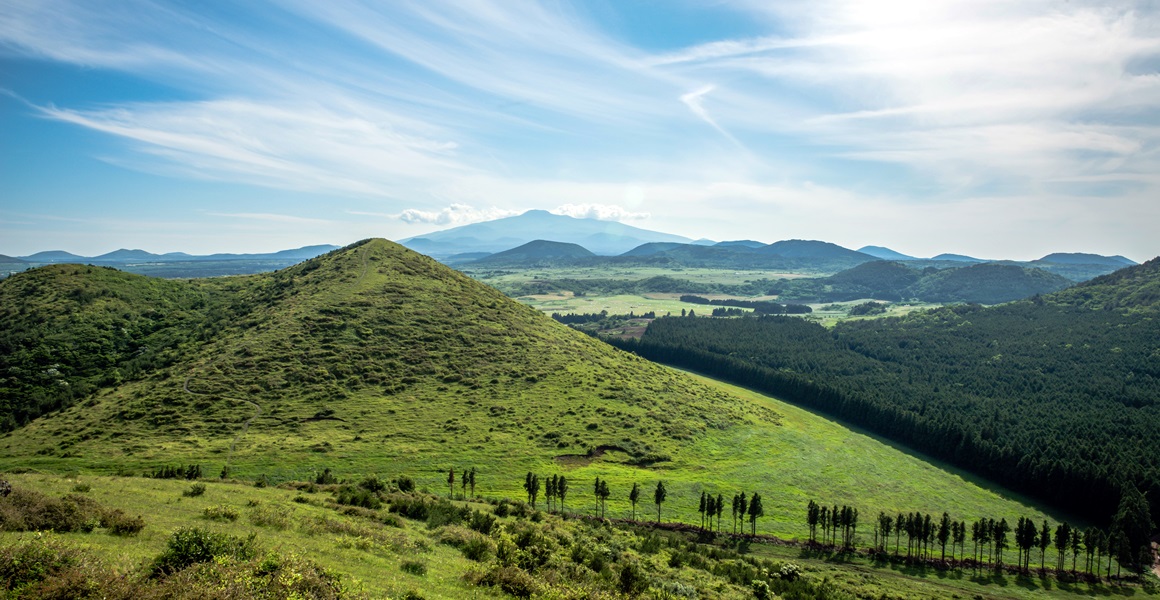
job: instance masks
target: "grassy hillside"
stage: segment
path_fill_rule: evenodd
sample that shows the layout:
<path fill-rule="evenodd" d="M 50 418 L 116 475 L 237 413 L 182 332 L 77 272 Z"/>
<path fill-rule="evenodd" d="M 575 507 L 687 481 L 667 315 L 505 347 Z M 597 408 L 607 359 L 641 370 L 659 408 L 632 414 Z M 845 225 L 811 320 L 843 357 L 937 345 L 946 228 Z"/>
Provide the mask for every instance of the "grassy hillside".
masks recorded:
<path fill-rule="evenodd" d="M 0 515 L 11 516 L 21 509 L 40 509 L 54 502 L 76 506 L 93 514 L 118 510 L 131 517 L 144 514 L 144 529 L 133 535 L 114 535 L 102 524 L 87 532 L 26 533 L 0 530 L 0 594 L 12 598 L 128 599 L 173 598 L 497 598 L 532 595 L 537 598 L 702 598 L 708 600 L 754 598 L 752 581 L 760 580 L 782 599 L 888 598 L 900 600 L 949 597 L 1078 599 L 1095 595 L 1156 598 L 1154 580 L 1141 584 L 1075 581 L 1069 576 L 1025 574 L 928 561 L 907 563 L 858 554 L 808 550 L 799 546 L 667 530 L 625 523 L 568 518 L 530 510 L 520 502 L 446 501 L 422 493 L 402 494 L 392 486 L 369 496 L 384 503 L 374 510 L 335 503 L 342 490 L 361 489 L 360 483 L 256 488 L 247 484 L 94 476 L 30 474 L 8 476 L 16 492 L 0 501 Z M 201 546 L 171 544 L 180 528 L 184 540 L 233 539 L 234 546 L 217 549 L 216 560 L 195 551 Z M 147 576 L 163 555 L 169 565 L 179 558 L 202 560 L 174 573 Z"/>

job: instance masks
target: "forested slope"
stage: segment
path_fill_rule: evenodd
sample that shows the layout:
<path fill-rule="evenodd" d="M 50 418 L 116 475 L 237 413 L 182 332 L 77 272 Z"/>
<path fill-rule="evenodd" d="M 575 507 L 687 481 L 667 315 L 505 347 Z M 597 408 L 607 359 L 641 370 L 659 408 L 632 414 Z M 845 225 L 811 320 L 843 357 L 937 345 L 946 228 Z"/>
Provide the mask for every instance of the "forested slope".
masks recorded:
<path fill-rule="evenodd" d="M 1153 260 L 1054 295 L 990 308 L 971 305 L 947 307 L 900 318 L 842 322 L 830 330 L 797 318 L 697 319 L 667 318 L 654 320 L 640 342 L 620 342 L 647 357 L 725 377 L 828 412 L 1062 507 L 1104 521 L 1115 508 L 1125 483 L 1147 491 L 1154 515 L 1160 515 L 1160 321 L 1158 312 L 1160 260 Z"/>

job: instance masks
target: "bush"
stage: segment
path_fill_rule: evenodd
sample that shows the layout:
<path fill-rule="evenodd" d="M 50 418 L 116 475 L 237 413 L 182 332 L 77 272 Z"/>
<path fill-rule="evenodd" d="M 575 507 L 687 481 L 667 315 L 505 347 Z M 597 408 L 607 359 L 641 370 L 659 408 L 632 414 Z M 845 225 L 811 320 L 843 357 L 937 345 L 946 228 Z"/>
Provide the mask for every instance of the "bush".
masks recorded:
<path fill-rule="evenodd" d="M 401 570 L 407 573 L 418 576 L 424 576 L 427 572 L 427 565 L 425 562 L 417 560 L 404 560 L 400 566 Z"/>
<path fill-rule="evenodd" d="M 475 509 L 471 515 L 469 526 L 472 529 L 484 535 L 490 535 L 495 528 L 497 520 L 494 516 Z"/>
<path fill-rule="evenodd" d="M 316 474 L 314 482 L 319 485 L 329 485 L 338 483 L 338 481 L 329 468 L 325 468 L 321 473 Z"/>
<path fill-rule="evenodd" d="M 618 584 L 618 589 L 623 593 L 629 596 L 636 596 L 644 592 L 649 588 L 650 582 L 648 575 L 642 567 L 635 561 L 627 561 L 621 569 Z"/>
<path fill-rule="evenodd" d="M 75 531 L 90 532 L 99 524 L 103 510 L 101 506 L 89 497 L 70 494 L 58 500 L 34 490 L 14 488 L 8 496 L 0 499 L 0 530 L 13 531 L 31 531 L 54 530 L 60 532 L 70 532 Z"/>
<path fill-rule="evenodd" d="M 228 557 L 244 561 L 254 558 L 256 553 L 253 533 L 245 539 L 230 535 L 211 531 L 195 527 L 183 527 L 175 531 L 167 542 L 167 548 L 154 559 L 151 569 L 152 575 L 157 576 L 174 573 L 195 564 L 210 562 L 216 557 Z"/>
<path fill-rule="evenodd" d="M 498 587 L 505 592 L 518 598 L 529 598 L 538 591 L 538 585 L 535 579 L 525 571 L 513 566 L 497 566 L 481 574 L 477 573 L 469 573 L 468 577 L 470 581 L 476 585 Z"/>
<path fill-rule="evenodd" d="M 257 526 L 270 527 L 281 530 L 286 529 L 290 524 L 290 510 L 284 507 L 265 505 L 254 506 L 250 513 L 250 519 L 251 523 Z"/>
<path fill-rule="evenodd" d="M 764 580 L 753 580 L 751 585 L 754 596 L 757 600 L 767 600 L 773 597 L 768 585 Z"/>
<path fill-rule="evenodd" d="M 498 517 L 507 517 L 510 513 L 510 508 L 509 504 L 505 501 L 501 501 L 495 508 L 493 511 L 494 515 Z"/>
<path fill-rule="evenodd" d="M 84 483 L 78 483 L 73 486 L 73 492 L 80 493 L 87 493 L 91 491 L 91 485 Z"/>
<path fill-rule="evenodd" d="M 205 484 L 201 483 L 195 483 L 188 489 L 182 492 L 183 497 L 196 497 L 200 496 L 204 494 L 206 490 Z"/>
<path fill-rule="evenodd" d="M 214 507 L 208 507 L 204 509 L 203 514 L 205 519 L 219 521 L 227 521 L 232 522 L 237 520 L 239 516 L 238 510 L 225 505 L 219 505 Z"/>
<path fill-rule="evenodd" d="M 386 491 L 387 487 L 387 484 L 374 475 L 372 475 L 362 480 L 359 484 L 360 487 L 372 493 L 380 493 Z"/>
<path fill-rule="evenodd" d="M 465 558 L 478 562 L 487 562 L 495 552 L 496 548 L 494 543 L 486 537 L 482 536 L 476 536 L 467 540 L 460 548 L 460 550 Z"/>
<path fill-rule="evenodd" d="M 396 486 L 400 492 L 409 493 L 414 492 L 415 488 L 415 482 L 410 476 L 401 476 L 396 479 Z"/>
<path fill-rule="evenodd" d="M 382 502 L 377 494 L 361 487 L 343 486 L 338 492 L 336 500 L 339 504 L 352 506 L 356 506 L 373 510 L 379 510 L 382 506 Z"/>
<path fill-rule="evenodd" d="M 255 480 L 254 487 L 261 488 L 266 488 L 269 484 L 269 480 L 266 474 L 262 474 Z"/>
<path fill-rule="evenodd" d="M 131 517 L 118 508 L 105 513 L 101 519 L 100 525 L 108 529 L 109 533 L 113 535 L 124 536 L 132 536 L 138 534 L 145 526 L 145 521 L 142 516 Z"/>

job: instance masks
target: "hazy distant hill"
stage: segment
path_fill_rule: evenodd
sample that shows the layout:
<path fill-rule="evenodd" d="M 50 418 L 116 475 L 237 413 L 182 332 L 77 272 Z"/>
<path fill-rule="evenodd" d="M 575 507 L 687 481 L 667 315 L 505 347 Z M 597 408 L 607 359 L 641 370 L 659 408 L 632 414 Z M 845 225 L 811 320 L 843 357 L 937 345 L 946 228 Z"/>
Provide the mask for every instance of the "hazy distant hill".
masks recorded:
<path fill-rule="evenodd" d="M 858 252 L 827 242 L 812 240 L 795 240 L 777 241 L 769 245 L 756 249 L 759 253 L 790 258 L 808 258 L 847 259 L 859 262 L 874 260 L 873 256 Z"/>
<path fill-rule="evenodd" d="M 766 246 L 764 243 L 751 240 L 737 240 L 733 241 L 725 241 L 719 242 L 713 245 L 720 247 L 745 247 L 754 249 Z"/>
<path fill-rule="evenodd" d="M 22 258 L 26 261 L 24 268 L 53 264 L 81 264 L 108 265 L 130 272 L 164 278 L 191 278 L 260 273 L 280 269 L 336 249 L 334 245 L 315 245 L 270 253 L 193 255 L 182 252 L 173 252 L 160 255 L 137 249 L 121 249 L 93 257 L 85 257 L 61 251 L 49 251 L 41 252 Z M 6 267 L 0 267 L 0 276 L 23 270 L 10 265 Z"/>
<path fill-rule="evenodd" d="M 1110 256 L 1105 256 L 1087 253 L 1053 253 L 1032 262 L 1040 262 L 1064 264 L 1101 265 L 1114 267 L 1118 269 L 1127 266 L 1131 266 L 1139 264 L 1120 255 Z"/>
<path fill-rule="evenodd" d="M 518 264 L 526 266 L 546 262 L 570 259 L 577 259 L 595 256 L 592 252 L 581 246 L 576 244 L 549 241 L 545 240 L 535 240 L 515 248 L 487 256 L 471 263 L 474 266 L 489 266 L 507 264 Z"/>
<path fill-rule="evenodd" d="M 618 255 L 647 242 L 667 242 L 688 243 L 692 241 L 685 237 L 641 229 L 618 222 L 576 218 L 554 214 L 541 210 L 530 210 L 520 215 L 457 227 L 400 240 L 400 244 L 431 256 L 439 257 L 468 252 L 501 252 L 537 239 L 578 244 L 598 255 Z"/>
<path fill-rule="evenodd" d="M 900 261 L 916 260 L 916 257 L 906 255 L 885 247 L 877 246 L 865 246 L 857 250 L 859 252 L 873 256 L 883 260 Z"/>
<path fill-rule="evenodd" d="M 948 253 L 944 253 L 933 257 L 929 260 L 936 261 L 944 261 L 967 262 L 987 262 L 983 260 L 964 255 Z"/>
<path fill-rule="evenodd" d="M 636 247 L 620 255 L 624 257 L 647 256 L 656 254 L 677 248 L 686 244 L 674 242 L 649 242 Z"/>

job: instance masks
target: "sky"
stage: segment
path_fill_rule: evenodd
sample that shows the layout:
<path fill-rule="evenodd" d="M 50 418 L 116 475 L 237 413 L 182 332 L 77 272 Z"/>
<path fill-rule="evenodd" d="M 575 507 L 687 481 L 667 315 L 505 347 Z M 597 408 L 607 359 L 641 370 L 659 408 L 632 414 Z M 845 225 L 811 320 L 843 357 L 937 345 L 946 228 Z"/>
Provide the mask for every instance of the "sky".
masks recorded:
<path fill-rule="evenodd" d="M 262 252 L 375 237 L 396 239 L 533 210 L 612 220 L 696 239 L 820 239 L 852 248 L 875 244 L 920 257 L 947 252 L 1027 261 L 1057 251 L 1123 255 L 1140 262 L 1160 254 L 1160 8 L 1155 2 L 767 0 L 454 1 L 250 0 L 239 2 L 0 0 L 0 254 L 18 256 L 55 248 L 89 256 L 127 247 L 162 253 Z"/>

